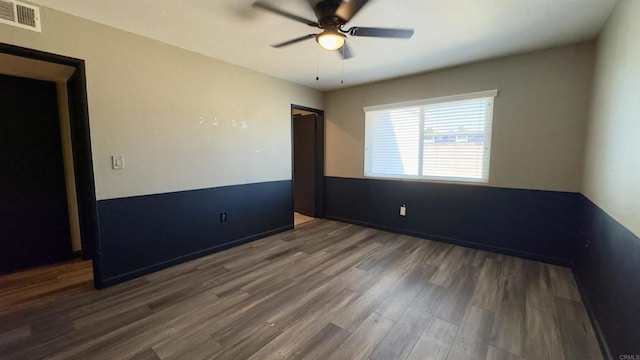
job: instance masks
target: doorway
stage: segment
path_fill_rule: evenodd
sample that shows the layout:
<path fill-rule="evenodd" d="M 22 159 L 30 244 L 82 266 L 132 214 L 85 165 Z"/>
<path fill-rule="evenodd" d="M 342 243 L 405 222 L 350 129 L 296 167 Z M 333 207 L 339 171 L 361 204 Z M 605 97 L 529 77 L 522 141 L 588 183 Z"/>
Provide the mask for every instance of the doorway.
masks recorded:
<path fill-rule="evenodd" d="M 84 61 L 82 60 L 0 43 L 0 59 L 3 65 L 0 69 L 1 90 L 5 99 L 13 99 L 0 118 L 3 122 L 3 134 L 10 135 L 10 141 L 3 141 L 2 156 L 12 167 L 3 172 L 2 184 L 7 185 L 1 195 L 0 204 L 5 217 L 1 236 L 3 252 L 10 260 L 2 258 L 3 266 L 0 272 L 10 272 L 69 260 L 73 250 L 91 265 L 95 265 L 98 239 L 95 191 L 90 139 Z M 94 286 L 99 287 L 100 272 L 98 266 L 90 266 L 93 273 Z"/>
<path fill-rule="evenodd" d="M 59 115 L 57 89 L 54 82 L 0 74 L 0 95 L 5 103 L 0 109 L 0 161 L 4 170 L 0 173 L 0 213 L 0 274 L 8 273 L 69 260 L 73 257 L 71 231 L 66 190 L 62 144 Z"/>
<path fill-rule="evenodd" d="M 324 217 L 324 111 L 296 105 L 292 105 L 291 111 L 292 127 L 292 168 L 293 190 L 293 207 L 294 227 L 314 219 Z"/>

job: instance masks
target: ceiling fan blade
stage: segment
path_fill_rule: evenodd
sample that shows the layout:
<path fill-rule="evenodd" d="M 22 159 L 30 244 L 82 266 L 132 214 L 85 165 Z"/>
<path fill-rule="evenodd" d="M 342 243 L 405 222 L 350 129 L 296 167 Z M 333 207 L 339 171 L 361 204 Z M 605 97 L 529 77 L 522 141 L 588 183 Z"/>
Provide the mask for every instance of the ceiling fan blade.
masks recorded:
<path fill-rule="evenodd" d="M 412 37 L 414 33 L 414 29 L 402 29 L 384 28 L 362 27 L 354 27 L 350 29 L 349 28 L 348 33 L 353 36 L 368 37 L 397 38 L 403 38 L 407 39 Z"/>
<path fill-rule="evenodd" d="M 342 48 L 338 50 L 342 58 L 345 60 L 349 59 L 353 57 L 353 55 L 349 46 L 348 47 L 348 43 L 345 43 Z"/>
<path fill-rule="evenodd" d="M 353 18 L 356 14 L 363 6 L 367 4 L 368 0 L 343 0 L 341 4 L 337 8 L 335 15 L 347 22 Z"/>
<path fill-rule="evenodd" d="M 300 22 L 313 27 L 319 27 L 318 23 L 288 12 L 273 6 L 263 1 L 257 1 L 253 3 L 253 6 L 263 9 L 290 19 L 296 21 Z"/>
<path fill-rule="evenodd" d="M 272 47 L 277 48 L 285 47 L 286 46 L 299 42 L 314 38 L 318 35 L 315 34 L 309 34 L 304 36 L 290 40 L 280 43 L 272 45 Z"/>

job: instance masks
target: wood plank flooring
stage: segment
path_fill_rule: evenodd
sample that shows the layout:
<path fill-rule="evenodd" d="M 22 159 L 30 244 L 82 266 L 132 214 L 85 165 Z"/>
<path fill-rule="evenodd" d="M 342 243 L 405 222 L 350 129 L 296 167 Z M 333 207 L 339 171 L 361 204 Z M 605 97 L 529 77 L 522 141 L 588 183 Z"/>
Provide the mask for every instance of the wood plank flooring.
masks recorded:
<path fill-rule="evenodd" d="M 296 226 L 300 225 L 309 221 L 311 221 L 315 218 L 296 212 L 294 212 L 294 226 Z"/>
<path fill-rule="evenodd" d="M 66 298 L 76 294 L 91 291 L 93 287 L 93 270 L 91 261 L 75 260 L 65 263 L 46 266 L 0 276 L 0 316 L 6 314 L 51 303 L 61 298 Z"/>
<path fill-rule="evenodd" d="M 385 359 L 602 359 L 570 269 L 331 221 L 316 219 L 287 232 L 198 259 L 103 290 L 84 287 L 21 307 L 4 305 L 21 298 L 19 293 L 8 291 L 10 281 L 0 278 L 0 297 L 3 308 L 0 317 L 0 359 L 11 359 Z"/>

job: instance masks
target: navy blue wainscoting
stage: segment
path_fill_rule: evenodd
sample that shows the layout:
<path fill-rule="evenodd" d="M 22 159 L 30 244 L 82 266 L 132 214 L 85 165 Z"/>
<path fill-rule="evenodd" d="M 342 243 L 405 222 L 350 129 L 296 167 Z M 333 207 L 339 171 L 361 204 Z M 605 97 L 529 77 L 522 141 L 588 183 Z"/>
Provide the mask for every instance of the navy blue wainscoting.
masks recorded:
<path fill-rule="evenodd" d="M 293 228 L 292 189 L 291 180 L 249 184 L 104 200 L 98 201 L 98 212 L 100 235 L 99 253 L 96 263 L 99 268 L 96 286 L 101 287 L 108 286 L 223 249 Z M 225 211 L 227 215 L 226 222 L 220 222 L 220 215 Z"/>
<path fill-rule="evenodd" d="M 583 220 L 583 235 L 574 269 L 574 273 L 584 301 L 602 346 L 608 358 L 619 359 L 625 355 L 640 356 L 640 239 L 630 231 L 589 200 L 583 196 L 584 215 Z"/>
<path fill-rule="evenodd" d="M 582 194 L 575 193 L 499 188 L 483 186 L 407 181 L 326 177 L 326 214 L 328 218 L 460 245 L 499 252 L 562 265 L 571 265 L 578 244 Z M 407 216 L 399 216 L 399 209 L 402 204 L 407 205 Z"/>

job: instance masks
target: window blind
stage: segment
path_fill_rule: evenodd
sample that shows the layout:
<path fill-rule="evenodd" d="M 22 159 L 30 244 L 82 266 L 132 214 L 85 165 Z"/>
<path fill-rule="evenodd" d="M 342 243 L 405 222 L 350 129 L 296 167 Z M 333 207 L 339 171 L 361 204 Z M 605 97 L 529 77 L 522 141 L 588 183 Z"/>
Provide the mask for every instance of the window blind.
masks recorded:
<path fill-rule="evenodd" d="M 365 176 L 403 178 L 418 178 L 455 181 L 487 182 L 489 171 L 493 98 L 498 92 L 493 91 L 436 99 L 370 108 L 365 108 Z"/>

